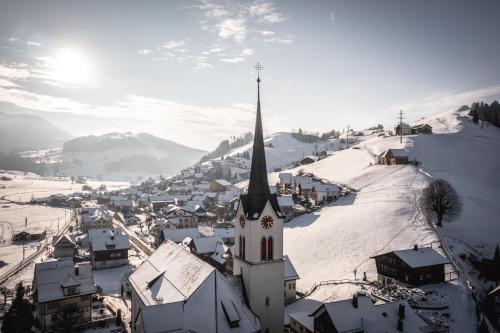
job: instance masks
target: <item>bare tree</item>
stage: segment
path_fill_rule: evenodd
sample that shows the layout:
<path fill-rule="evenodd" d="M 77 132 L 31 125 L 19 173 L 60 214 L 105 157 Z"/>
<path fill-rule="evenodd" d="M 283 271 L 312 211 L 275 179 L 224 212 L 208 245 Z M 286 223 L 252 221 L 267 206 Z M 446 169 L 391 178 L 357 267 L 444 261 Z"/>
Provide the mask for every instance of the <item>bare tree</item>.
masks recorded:
<path fill-rule="evenodd" d="M 420 199 L 420 206 L 425 215 L 430 218 L 435 217 L 437 221 L 435 225 L 442 226 L 442 221 L 445 219 L 450 221 L 456 218 L 460 215 L 462 207 L 462 202 L 460 197 L 450 183 L 442 179 L 437 179 L 429 184 L 427 187 L 423 189 Z"/>

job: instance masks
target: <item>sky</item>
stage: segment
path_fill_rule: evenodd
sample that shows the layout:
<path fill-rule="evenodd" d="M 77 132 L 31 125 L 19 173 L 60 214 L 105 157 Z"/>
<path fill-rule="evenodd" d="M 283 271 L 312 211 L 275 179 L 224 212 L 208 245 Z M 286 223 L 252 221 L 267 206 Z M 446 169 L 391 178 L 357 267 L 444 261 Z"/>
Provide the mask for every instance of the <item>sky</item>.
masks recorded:
<path fill-rule="evenodd" d="M 261 91 L 264 132 L 269 133 L 300 128 L 311 131 L 342 130 L 347 127 L 361 129 L 380 123 L 392 127 L 401 108 L 408 122 L 479 100 L 490 101 L 500 96 L 500 31 L 498 25 L 499 1 L 418 0 L 370 1 L 259 0 L 245 1 L 124 1 L 45 1 L 0 0 L 0 112 L 37 114 L 76 136 L 121 131 L 146 132 L 200 149 L 212 149 L 223 139 L 253 130 L 256 100 L 255 64 L 259 62 L 263 65 Z"/>

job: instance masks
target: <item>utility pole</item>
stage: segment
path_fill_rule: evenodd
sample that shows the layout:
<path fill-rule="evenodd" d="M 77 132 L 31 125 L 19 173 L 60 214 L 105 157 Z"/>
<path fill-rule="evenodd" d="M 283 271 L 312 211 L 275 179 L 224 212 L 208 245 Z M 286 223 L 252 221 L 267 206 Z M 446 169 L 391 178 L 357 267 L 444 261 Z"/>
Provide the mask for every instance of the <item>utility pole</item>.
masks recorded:
<path fill-rule="evenodd" d="M 348 138 L 349 140 L 349 131 L 350 127 L 351 126 L 347 125 L 347 129 L 346 136 L 347 134 L 346 139 L 346 149 L 348 149 L 348 145 L 349 143 Z"/>
<path fill-rule="evenodd" d="M 58 216 L 57 222 L 57 224 L 58 222 L 57 227 L 59 233 L 59 220 L 60 220 Z"/>
<path fill-rule="evenodd" d="M 28 220 L 26 216 L 25 219 L 25 230 L 27 228 Z"/>
<path fill-rule="evenodd" d="M 404 111 L 400 110 L 399 115 L 399 122 L 400 138 L 400 143 L 402 143 L 403 137 L 403 131 L 402 127 L 403 123 L 403 112 Z"/>
<path fill-rule="evenodd" d="M 25 259 L 25 241 L 23 238 L 23 262 Z"/>

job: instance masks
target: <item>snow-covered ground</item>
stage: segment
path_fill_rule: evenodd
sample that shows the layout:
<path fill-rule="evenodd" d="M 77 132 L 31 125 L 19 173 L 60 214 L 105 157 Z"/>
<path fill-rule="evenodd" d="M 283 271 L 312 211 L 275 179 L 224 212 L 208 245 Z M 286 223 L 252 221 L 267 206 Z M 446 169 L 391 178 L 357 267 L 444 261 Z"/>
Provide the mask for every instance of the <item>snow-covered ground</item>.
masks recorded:
<path fill-rule="evenodd" d="M 302 142 L 292 137 L 291 133 L 283 132 L 279 132 L 264 137 L 267 167 L 270 172 L 276 168 L 284 168 L 294 164 L 301 160 L 306 156 L 313 155 L 313 151 L 334 151 L 340 148 L 339 140 L 335 139 L 327 140 L 316 143 L 310 143 Z M 233 149 L 227 156 L 235 156 L 244 152 L 248 152 L 251 156 L 252 153 L 253 141 L 246 145 Z M 245 160 L 249 168 L 250 160 Z"/>
<path fill-rule="evenodd" d="M 42 177 L 32 173 L 27 173 L 16 171 L 1 171 L 0 176 L 6 176 L 13 179 L 9 181 L 0 181 L 0 198 L 5 198 L 10 200 L 28 202 L 33 198 L 38 198 L 47 197 L 53 194 L 70 194 L 82 190 L 82 184 L 72 183 L 69 177 Z M 128 187 L 130 183 L 126 182 L 98 181 L 88 180 L 87 184 L 93 188 L 98 188 L 101 184 L 105 184 L 108 190 L 113 190 Z"/>
<path fill-rule="evenodd" d="M 313 284 L 324 280 L 353 278 L 355 269 L 359 280 L 365 271 L 369 280 L 376 279 L 375 261 L 369 258 L 378 253 L 399 249 L 410 248 L 415 244 L 424 245 L 438 239 L 435 229 L 426 222 L 416 204 L 422 188 L 432 179 L 443 178 L 449 181 L 463 198 L 464 206 L 460 218 L 445 225 L 440 231 L 443 235 L 459 239 L 491 257 L 495 244 L 500 241 L 499 205 L 500 191 L 500 179 L 494 176 L 500 168 L 500 156 L 498 147 L 500 142 L 500 129 L 490 126 L 481 129 L 480 125 L 473 124 L 464 113 L 448 112 L 423 121 L 434 127 L 435 134 L 406 136 L 400 145 L 398 137 L 365 136 L 357 145 L 357 149 L 340 150 L 322 161 L 290 170 L 295 173 L 301 169 L 326 179 L 344 184 L 358 191 L 317 212 L 301 216 L 284 225 L 284 253 L 288 254 L 301 278 L 297 284 L 299 290 L 308 290 Z M 448 292 L 449 297 L 459 304 L 449 311 L 458 323 L 475 323 L 473 302 L 464 280 L 458 280 Z M 406 148 L 411 158 L 422 162 L 422 167 L 374 165 L 373 154 L 381 153 L 388 148 Z M 269 178 L 271 184 L 278 180 L 277 173 L 271 173 Z M 345 291 L 336 293 L 344 297 Z"/>

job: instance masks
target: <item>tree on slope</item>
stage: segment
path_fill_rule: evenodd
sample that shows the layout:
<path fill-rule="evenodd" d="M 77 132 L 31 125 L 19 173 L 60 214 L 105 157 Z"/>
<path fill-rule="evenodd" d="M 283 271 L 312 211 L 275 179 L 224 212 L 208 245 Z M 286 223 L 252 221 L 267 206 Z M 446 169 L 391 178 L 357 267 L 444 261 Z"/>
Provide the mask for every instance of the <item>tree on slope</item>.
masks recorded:
<path fill-rule="evenodd" d="M 2 332 L 5 333 L 7 332 L 12 333 L 22 333 L 31 332 L 31 329 L 35 323 L 35 320 L 33 314 L 33 306 L 28 300 L 24 298 L 25 293 L 25 289 L 21 281 L 20 283 L 17 284 L 15 297 L 9 310 L 5 315 L 2 326 Z"/>
<path fill-rule="evenodd" d="M 462 207 L 462 202 L 460 197 L 450 183 L 442 179 L 438 179 L 430 183 L 427 187 L 423 189 L 420 199 L 420 206 L 425 215 L 430 219 L 436 218 L 436 226 L 441 226 L 444 219 L 451 221 L 460 215 Z"/>

